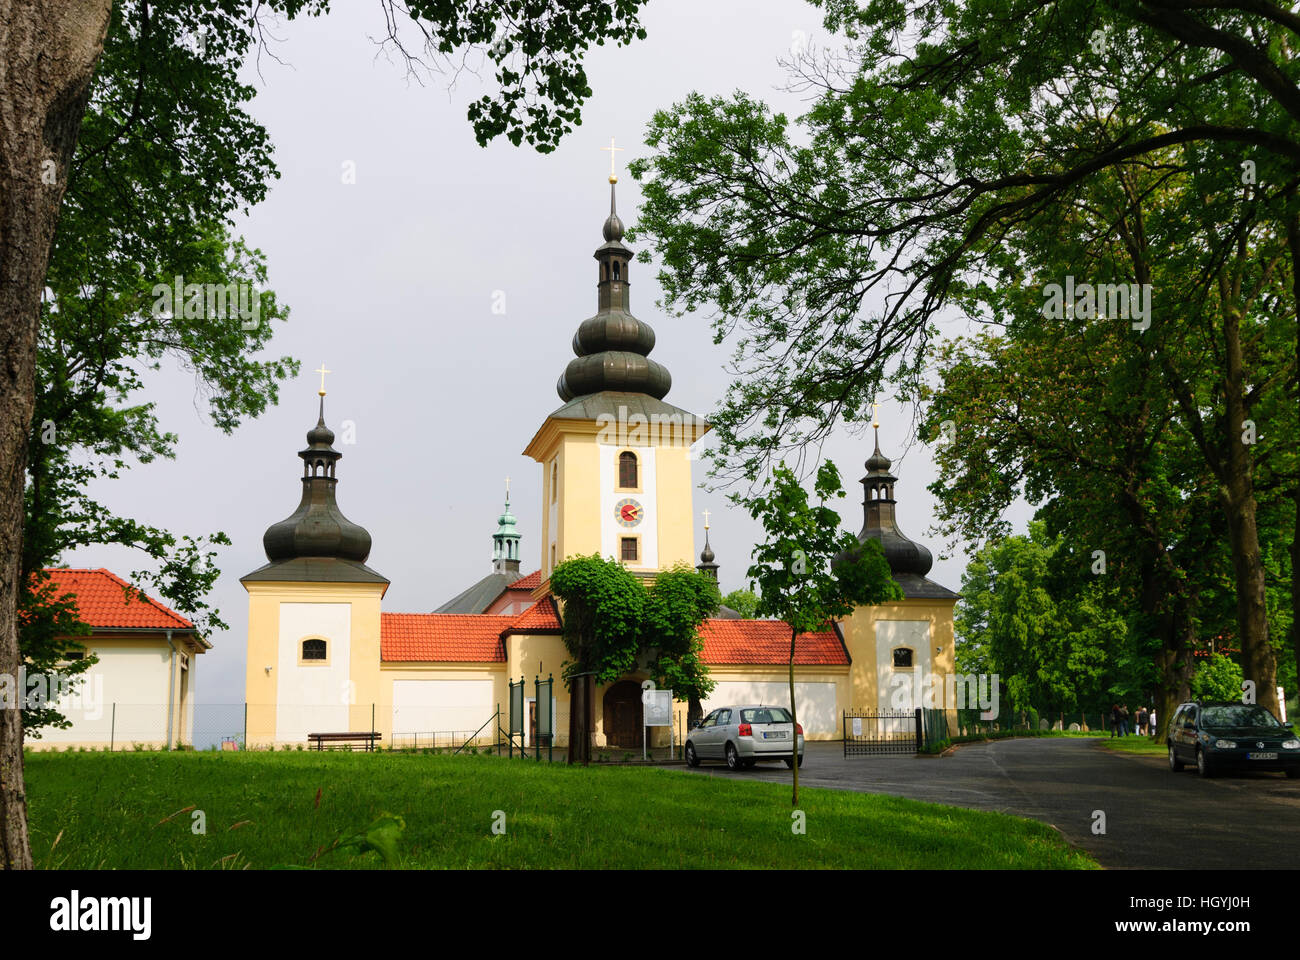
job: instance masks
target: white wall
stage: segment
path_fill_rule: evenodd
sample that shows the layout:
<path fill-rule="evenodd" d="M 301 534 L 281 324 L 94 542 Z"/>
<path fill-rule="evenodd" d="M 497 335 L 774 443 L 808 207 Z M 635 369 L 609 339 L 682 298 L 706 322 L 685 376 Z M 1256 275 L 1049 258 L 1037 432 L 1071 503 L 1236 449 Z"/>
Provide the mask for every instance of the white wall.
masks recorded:
<path fill-rule="evenodd" d="M 490 679 L 448 679 L 408 680 L 394 679 L 393 684 L 393 734 L 395 743 L 406 746 L 409 738 L 401 735 L 458 732 L 466 737 L 478 730 L 495 712 L 494 681 Z M 481 736 L 494 739 L 495 731 L 489 726 Z"/>
<path fill-rule="evenodd" d="M 929 621 L 876 620 L 876 645 L 878 692 L 878 706 L 887 709 L 914 709 L 923 705 L 916 685 L 932 671 L 932 647 Z M 893 665 L 893 650 L 899 647 L 909 647 L 914 650 L 913 669 L 896 670 Z M 910 682 L 900 689 L 902 678 Z"/>
<path fill-rule="evenodd" d="M 651 447 L 632 448 L 638 457 L 640 494 L 617 490 L 617 456 L 627 448 L 613 445 L 599 444 L 601 555 L 621 559 L 620 536 L 640 536 L 641 554 L 640 567 L 653 568 L 658 567 L 658 508 L 655 449 Z M 624 527 L 615 519 L 614 508 L 617 503 L 628 498 L 634 499 L 643 506 L 642 521 L 635 527 Z"/>
<path fill-rule="evenodd" d="M 797 719 L 807 736 L 818 734 L 837 734 L 841 729 L 841 719 L 836 707 L 836 682 L 796 681 Z M 703 701 L 702 705 L 706 713 L 714 708 L 740 704 L 767 704 L 789 708 L 789 681 L 745 681 L 719 680 L 709 698 Z"/>
<path fill-rule="evenodd" d="M 280 603 L 278 661 L 276 666 L 277 704 L 276 740 L 305 742 L 309 732 L 349 732 L 351 603 Z M 301 640 L 312 635 L 327 639 L 328 664 L 298 664 Z"/>
<path fill-rule="evenodd" d="M 166 743 L 167 732 L 168 668 L 171 651 L 165 643 L 98 647 L 91 641 L 86 643 L 87 652 L 96 654 L 100 660 L 85 673 L 74 694 L 56 702 L 56 706 L 73 724 L 67 731 L 48 728 L 42 731 L 40 743 L 110 743 L 110 737 L 118 743 L 141 741 Z"/>

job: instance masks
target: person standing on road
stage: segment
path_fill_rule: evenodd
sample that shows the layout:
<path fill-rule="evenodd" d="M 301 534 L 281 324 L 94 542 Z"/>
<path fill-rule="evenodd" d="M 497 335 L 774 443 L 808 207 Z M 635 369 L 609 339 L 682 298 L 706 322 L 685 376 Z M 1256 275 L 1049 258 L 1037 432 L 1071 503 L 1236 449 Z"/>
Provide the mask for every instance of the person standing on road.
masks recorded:
<path fill-rule="evenodd" d="M 1148 732 L 1148 714 L 1145 706 L 1140 706 L 1136 717 L 1137 729 L 1138 734 L 1142 736 L 1146 736 Z"/>
<path fill-rule="evenodd" d="M 1129 728 L 1128 726 L 1130 714 L 1129 708 L 1125 705 L 1121 704 L 1119 708 L 1119 737 L 1126 737 L 1129 733 Z"/>
<path fill-rule="evenodd" d="M 1154 706 L 1149 709 L 1149 717 L 1148 721 L 1149 735 L 1153 737 L 1157 734 L 1158 729 L 1157 724 L 1157 715 Z"/>

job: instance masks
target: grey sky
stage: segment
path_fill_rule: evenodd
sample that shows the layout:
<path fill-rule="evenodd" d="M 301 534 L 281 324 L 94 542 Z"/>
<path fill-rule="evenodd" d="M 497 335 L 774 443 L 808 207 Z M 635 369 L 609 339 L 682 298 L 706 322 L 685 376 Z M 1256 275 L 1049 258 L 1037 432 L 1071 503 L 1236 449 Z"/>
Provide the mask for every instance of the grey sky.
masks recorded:
<path fill-rule="evenodd" d="M 410 83 L 400 62 L 379 55 L 371 38 L 382 26 L 373 4 L 340 4 L 328 15 L 281 28 L 280 65 L 264 56 L 252 113 L 269 128 L 281 177 L 240 228 L 268 257 L 271 285 L 293 313 L 277 332 L 270 351 L 303 360 L 303 376 L 283 386 L 281 404 L 227 438 L 207 424 L 190 374 L 175 369 L 156 376 L 147 398 L 157 404 L 163 425 L 181 435 L 176 461 L 135 467 L 125 479 L 98 491 L 118 512 L 185 534 L 224 530 L 234 542 L 221 556 L 222 577 L 212 597 L 231 630 L 214 635 L 197 673 L 200 702 L 235 703 L 243 700 L 247 599 L 238 578 L 263 563 L 263 530 L 293 512 L 300 494 L 298 451 L 316 417 L 316 366 L 328 365 L 326 419 L 342 440 L 344 420 L 355 423 L 356 443 L 340 444 L 338 503 L 374 536 L 369 564 L 391 580 L 385 611 L 429 611 L 489 571 L 491 541 L 508 474 L 526 573 L 540 565 L 540 467 L 520 453 L 547 413 L 561 405 L 554 384 L 571 356 L 570 340 L 578 323 L 595 312 L 596 249 L 608 203 L 608 154 L 599 149 L 618 137 L 620 170 L 644 151 L 640 139 L 650 115 L 695 89 L 710 95 L 742 89 L 799 113 L 799 102 L 778 90 L 793 34 L 823 37 L 818 10 L 795 0 L 652 0 L 643 15 L 649 38 L 628 48 L 598 47 L 586 61 L 594 96 L 583 109 L 583 123 L 549 156 L 499 142 L 484 150 L 475 144 L 464 106 L 484 90 L 477 78 L 464 75 L 451 93 L 438 81 Z M 632 273 L 632 310 L 657 330 L 655 357 L 674 375 L 670 402 L 706 416 L 725 390 L 729 345 L 715 346 L 705 317 L 671 320 L 654 307 L 660 293 L 651 270 L 640 264 Z M 912 418 L 888 402 L 882 409 L 881 445 L 899 473 L 899 526 L 938 553 L 940 543 L 924 534 L 930 522 L 932 461 L 920 444 L 900 459 Z M 701 511 L 708 508 L 724 592 L 740 586 L 758 527 L 717 493 L 695 491 L 697 554 L 703 543 Z M 862 526 L 859 478 L 871 442 L 844 432 L 825 446 L 850 488 L 841 511 L 850 530 Z M 125 577 L 142 559 L 121 549 L 90 548 L 65 556 L 71 565 L 108 567 Z M 635 223 L 640 193 L 625 174 L 619 182 L 619 208 L 626 222 Z M 957 589 L 964 558 L 937 561 L 931 577 Z M 341 182 L 344 162 L 355 163 L 356 184 Z M 504 292 L 506 313 L 492 314 L 494 291 Z"/>

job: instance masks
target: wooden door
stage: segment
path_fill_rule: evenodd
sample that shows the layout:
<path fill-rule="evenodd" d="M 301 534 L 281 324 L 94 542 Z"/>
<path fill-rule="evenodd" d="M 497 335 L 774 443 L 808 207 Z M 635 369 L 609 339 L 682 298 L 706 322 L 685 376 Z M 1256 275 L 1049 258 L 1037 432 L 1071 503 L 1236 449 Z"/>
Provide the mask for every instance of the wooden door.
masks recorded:
<path fill-rule="evenodd" d="M 640 749 L 642 742 L 642 718 L 641 687 L 634 681 L 621 681 L 610 688 L 605 694 L 603 717 L 607 743 L 612 747 Z"/>

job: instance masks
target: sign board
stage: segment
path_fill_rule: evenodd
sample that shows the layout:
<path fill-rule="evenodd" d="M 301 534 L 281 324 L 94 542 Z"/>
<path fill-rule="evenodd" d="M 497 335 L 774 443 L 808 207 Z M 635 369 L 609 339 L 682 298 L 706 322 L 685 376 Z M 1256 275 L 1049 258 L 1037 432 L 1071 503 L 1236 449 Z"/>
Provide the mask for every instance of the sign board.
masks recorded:
<path fill-rule="evenodd" d="M 852 735 L 855 737 L 862 737 L 862 718 L 852 718 Z"/>
<path fill-rule="evenodd" d="M 553 735 L 552 724 L 553 713 L 552 694 L 553 680 L 537 682 L 537 737 L 549 737 Z"/>
<path fill-rule="evenodd" d="M 671 690 L 654 689 L 643 691 L 644 713 L 644 726 L 672 726 L 672 709 L 673 699 Z"/>
<path fill-rule="evenodd" d="M 523 733 L 524 699 L 523 680 L 517 683 L 511 682 L 509 697 L 509 734 L 519 734 Z"/>

